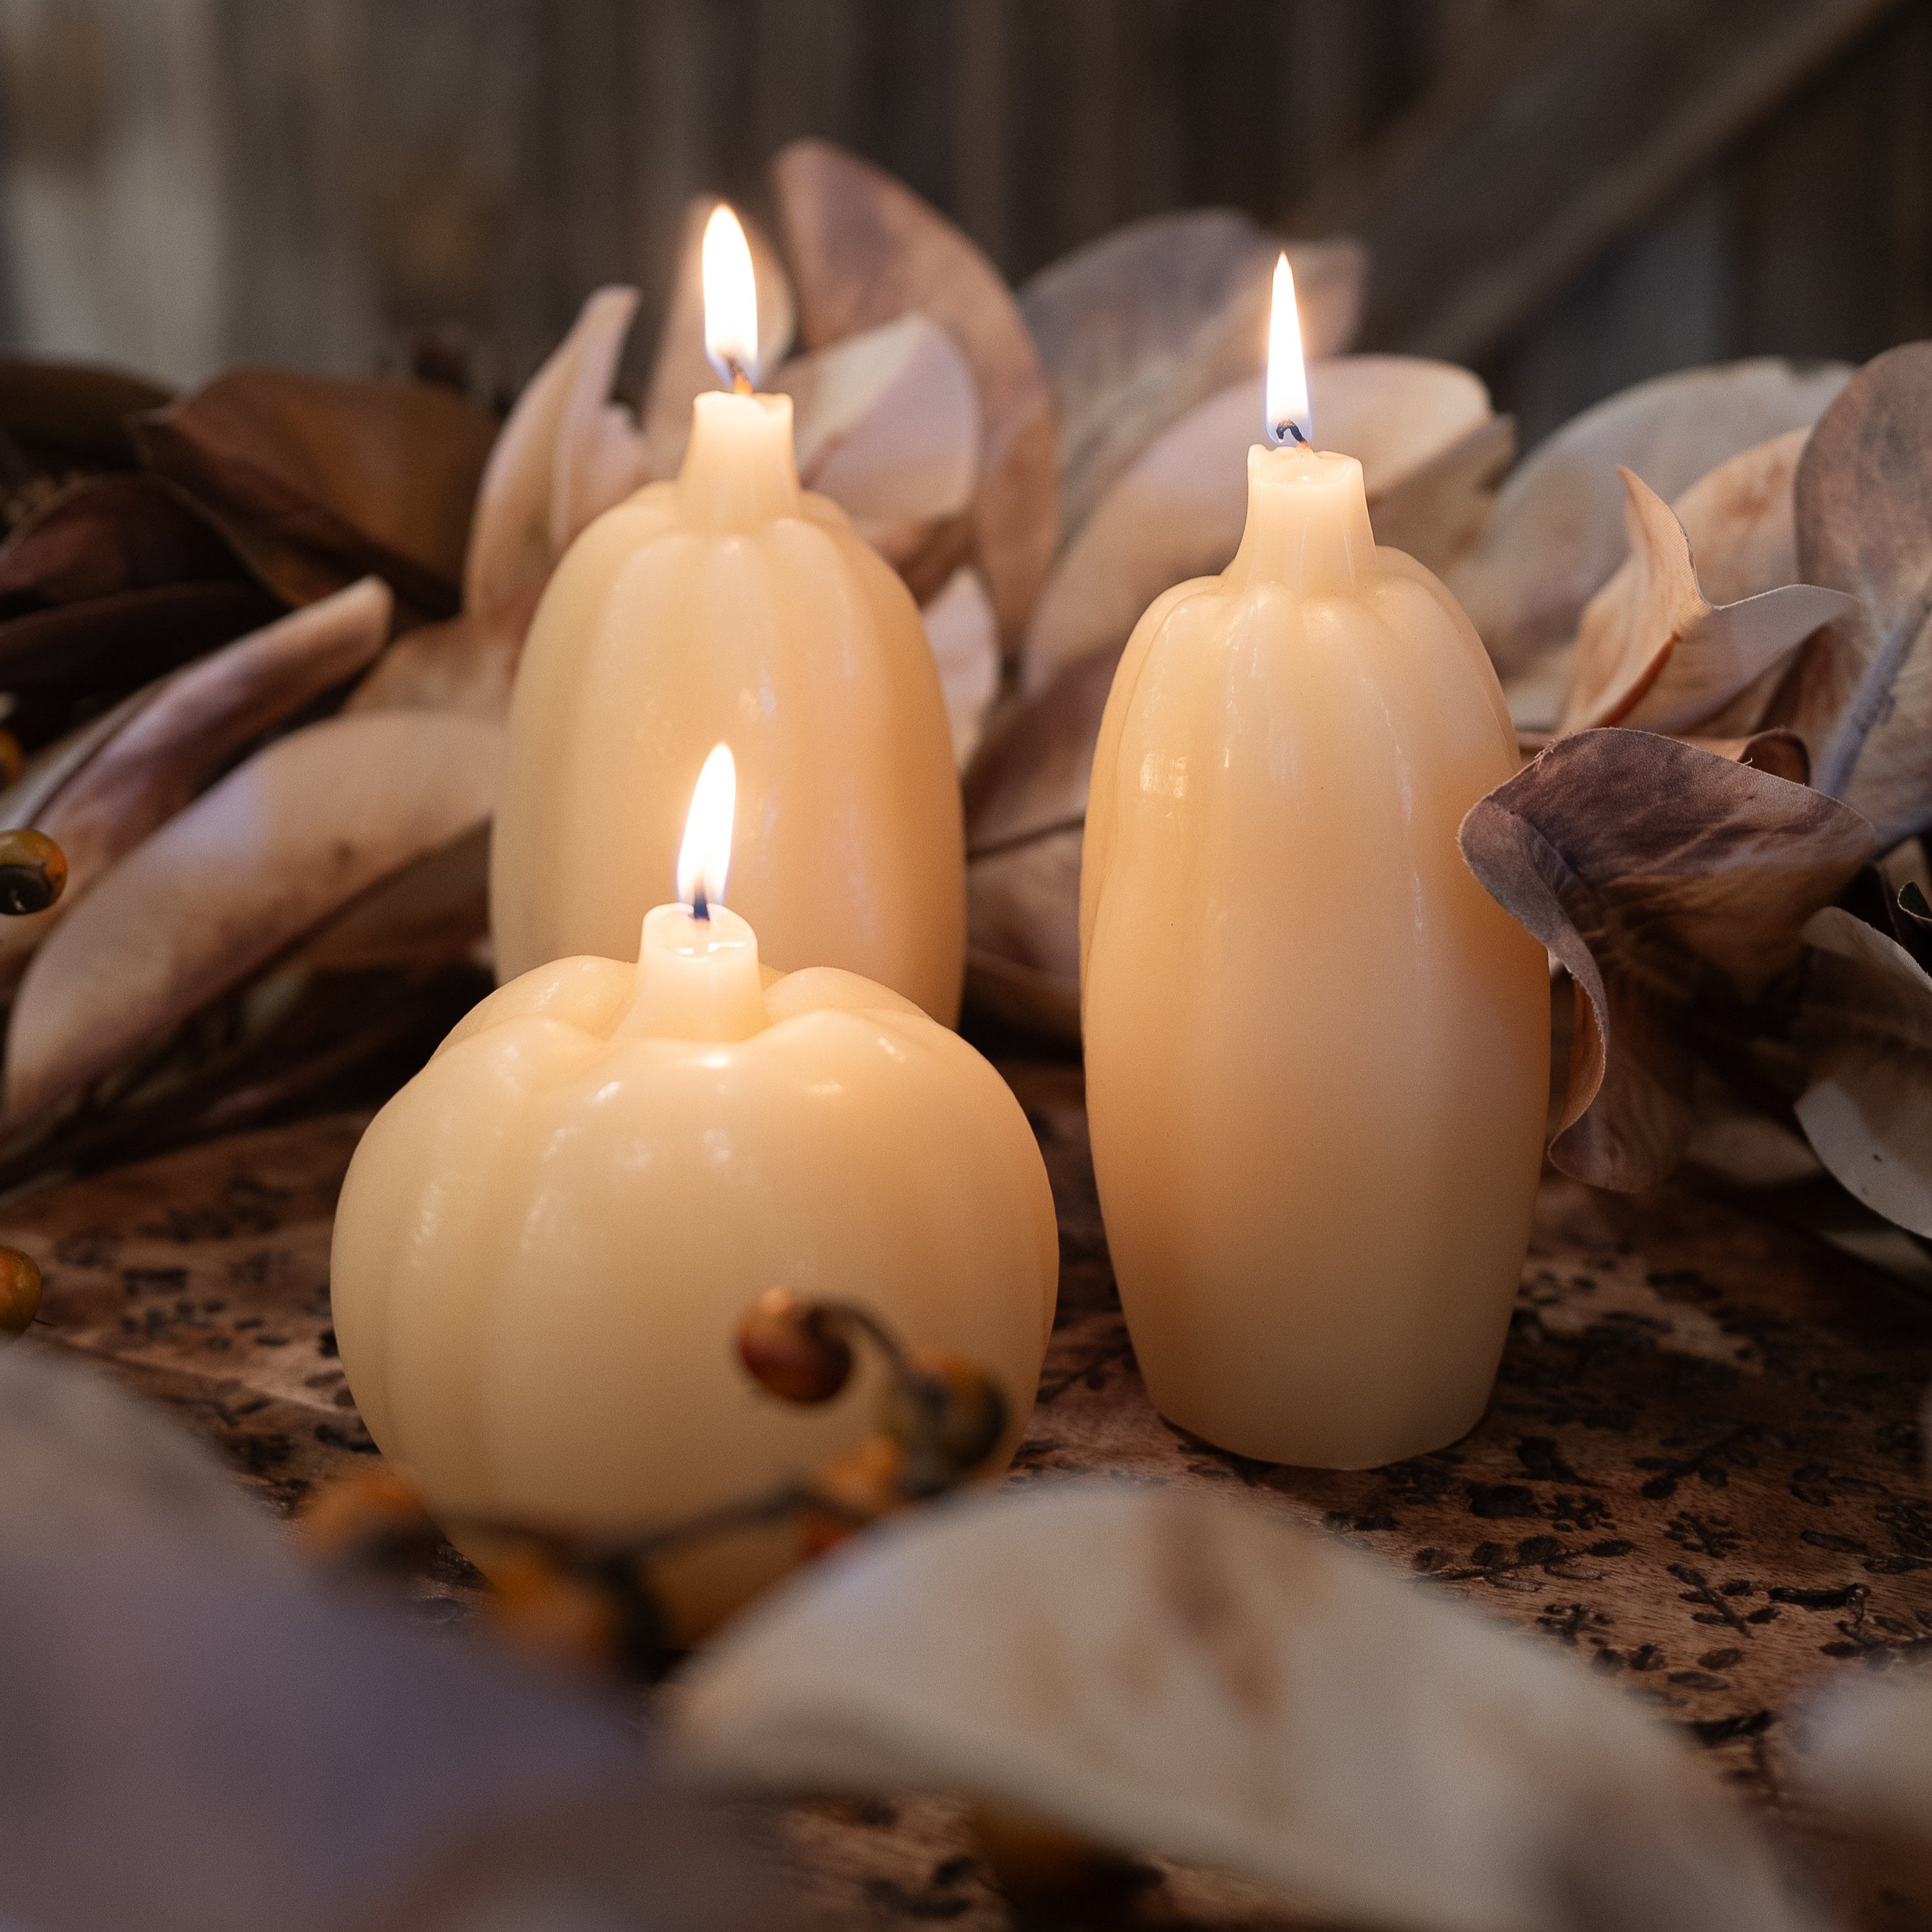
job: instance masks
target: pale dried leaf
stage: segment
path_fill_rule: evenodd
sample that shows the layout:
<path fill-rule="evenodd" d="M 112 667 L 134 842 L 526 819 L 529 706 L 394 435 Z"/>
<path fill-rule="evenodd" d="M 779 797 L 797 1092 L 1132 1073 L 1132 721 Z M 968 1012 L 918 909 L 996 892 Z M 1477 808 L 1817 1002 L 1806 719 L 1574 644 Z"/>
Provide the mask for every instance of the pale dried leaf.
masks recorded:
<path fill-rule="evenodd" d="M 1861 608 L 1819 633 L 1802 656 L 1773 712 L 1800 730 L 1810 744 L 1820 788 L 1845 799 L 1874 820 L 1883 847 L 1932 821 L 1932 554 L 1925 536 L 1932 518 L 1932 465 L 1924 446 L 1932 416 L 1932 343 L 1912 343 L 1867 364 L 1817 424 L 1798 467 L 1796 496 L 1799 561 L 1806 578 L 1853 594 Z"/>
<path fill-rule="evenodd" d="M 788 146 L 773 162 L 773 182 L 797 290 L 802 336 L 814 350 L 916 310 L 928 316 L 952 335 L 972 370 L 980 397 L 982 445 L 974 522 L 976 556 L 1009 646 L 1016 644 L 1052 564 L 1060 532 L 1057 450 L 1051 400 L 1034 344 L 1012 295 L 998 271 L 963 232 L 892 176 L 829 142 L 809 139 Z"/>
<path fill-rule="evenodd" d="M 264 731 L 363 668 L 382 647 L 391 620 L 394 598 L 382 580 L 371 577 L 191 663 L 140 693 L 140 702 L 117 713 L 121 723 L 40 796 L 31 823 L 59 843 L 68 862 L 68 882 L 62 898 L 43 913 L 0 922 L 0 992 L 10 992 L 53 927 L 70 916 L 105 869 L 182 808 L 228 760 Z"/>
<path fill-rule="evenodd" d="M 1058 417 L 1064 526 L 1076 532 L 1109 486 L 1150 442 L 1200 402 L 1263 366 L 1267 316 L 1273 266 L 1285 247 L 1294 269 L 1304 350 L 1312 360 L 1340 354 L 1349 344 L 1359 318 L 1366 270 L 1366 251 L 1354 241 L 1283 243 L 1243 214 L 1222 208 L 1159 214 L 1116 230 L 1039 272 L 1019 292 L 1020 308 L 1040 351 Z"/>
<path fill-rule="evenodd" d="M 1594 1184 L 1629 1190 L 1660 1181 L 1678 1160 L 1691 1126 L 1691 1073 L 1714 1006 L 1727 1015 L 1798 958 L 1804 921 L 1837 896 L 1872 855 L 1871 826 L 1854 811 L 1805 787 L 1668 737 L 1610 728 L 1565 737 L 1471 809 L 1460 834 L 1466 860 L 1489 892 L 1568 969 L 1577 989 L 1576 1025 L 1565 1104 L 1551 1156 L 1562 1170 Z"/>
<path fill-rule="evenodd" d="M 423 712 L 378 712 L 328 720 L 276 740 L 167 822 L 109 870 L 34 957 L 14 1006 L 8 1036 L 4 1110 L 10 1124 L 40 1113 L 170 1032 L 188 1016 L 233 988 L 361 894 L 413 860 L 448 843 L 486 818 L 494 804 L 503 752 L 502 728 L 483 721 Z"/>
<path fill-rule="evenodd" d="M 1438 575 L 1446 574 L 1476 542 L 1492 512 L 1498 493 L 1516 451 L 1514 418 L 1501 416 L 1488 419 L 1383 490 L 1374 506 L 1374 524 L 1378 543 L 1406 552 Z"/>
<path fill-rule="evenodd" d="M 921 614 L 940 674 L 957 763 L 963 770 L 978 748 L 1000 682 L 1000 662 L 997 620 L 982 581 L 971 568 L 962 566 L 924 608 Z"/>
<path fill-rule="evenodd" d="M 1260 440 L 1264 415 L 1260 377 L 1238 382 L 1196 408 L 1153 443 L 1112 488 L 1057 563 L 1027 634 L 1022 664 L 1022 688 L 1037 692 L 1064 666 L 1096 651 L 1118 648 L 1152 599 L 1175 584 L 1223 569 L 1238 549 L 1247 512 L 1247 451 Z M 1345 357 L 1310 366 L 1309 384 L 1320 446 L 1360 459 L 1372 514 L 1378 498 L 1414 477 L 1490 418 L 1488 397 L 1478 378 L 1453 365 L 1406 356 Z"/>
<path fill-rule="evenodd" d="M 1815 914 L 1804 928 L 1808 948 L 1793 1041 L 1808 1060 L 1810 1082 L 1795 1106 L 1800 1125 L 1822 1162 L 1852 1194 L 1886 1219 L 1922 1235 L 1932 1236 L 1932 980 L 1897 943 L 1841 908 L 1828 906 Z"/>
<path fill-rule="evenodd" d="M 1881 1675 L 1868 1670 L 1840 1676 L 1817 1690 L 1802 1718 L 1802 1748 L 1792 1761 L 1809 1798 L 1839 1814 L 1840 1820 L 1915 1844 L 1925 1856 L 1932 1876 L 1932 1678 L 1894 1670 Z"/>
<path fill-rule="evenodd" d="M 794 398 L 794 446 L 801 482 L 837 502 L 858 522 L 932 524 L 964 512 L 970 502 L 976 481 L 980 439 L 979 404 L 970 371 L 950 335 L 924 315 L 910 314 L 788 362 L 768 386 Z"/>
<path fill-rule="evenodd" d="M 494 718 L 506 717 L 516 665 L 543 586 L 531 583 L 483 614 L 470 609 L 440 623 L 416 628 L 396 640 L 350 696 L 344 711 L 433 710 Z"/>
<path fill-rule="evenodd" d="M 468 613 L 490 614 L 544 580 L 568 542 L 583 488 L 566 454 L 580 440 L 598 440 L 599 421 L 640 298 L 634 288 L 614 286 L 598 290 L 588 298 L 570 333 L 526 385 L 493 446 L 479 487 L 464 566 L 463 608 Z"/>
<path fill-rule="evenodd" d="M 1556 1648 L 1538 1646 L 1329 1540 L 1227 1499 L 1096 1480 L 942 1504 L 870 1534 L 792 1582 L 736 1623 L 686 1673 L 674 1718 L 687 1759 L 710 1775 L 755 1786 L 876 1793 L 933 1789 L 1047 1818 L 1126 1853 L 1155 1852 L 1247 1876 L 1326 1918 L 1450 1932 L 1765 1932 L 1804 1924 L 1755 1832 L 1665 1726 Z"/>
<path fill-rule="evenodd" d="M 1798 366 L 1766 358 L 1678 373 L 1629 388 L 1585 412 L 1538 446 L 1508 479 L 1481 538 L 1448 580 L 1502 670 L 1512 673 L 1574 634 L 1584 606 L 1624 556 L 1623 492 L 1615 472 L 1621 463 L 1670 501 L 1722 461 L 1768 438 L 1814 422 L 1850 374 L 1843 364 Z"/>
<path fill-rule="evenodd" d="M 1631 470 L 1618 466 L 1626 494 L 1625 517 L 1631 554 L 1586 607 L 1580 625 L 1569 692 L 1558 726 L 1565 731 L 1622 723 L 1658 731 L 1682 731 L 1714 715 L 1786 660 L 1816 627 L 1856 608 L 1855 600 L 1836 590 L 1790 583 L 1718 608 L 1702 592 L 1687 532 L 1669 506 Z"/>
<path fill-rule="evenodd" d="M 672 289 L 655 351 L 642 424 L 653 476 L 662 478 L 676 473 L 689 440 L 694 398 L 722 385 L 705 352 L 701 251 L 703 232 L 720 198 L 701 194 L 688 202 Z M 793 340 L 797 320 L 793 285 L 776 251 L 759 226 L 742 208 L 734 208 L 752 252 L 757 293 L 760 381 L 776 372 Z"/>
<path fill-rule="evenodd" d="M 1734 762 L 1768 772 L 1798 785 L 1809 784 L 1810 755 L 1802 737 L 1786 728 L 1772 728 L 1742 737 L 1730 738 L 1685 736 L 1682 742 Z"/>

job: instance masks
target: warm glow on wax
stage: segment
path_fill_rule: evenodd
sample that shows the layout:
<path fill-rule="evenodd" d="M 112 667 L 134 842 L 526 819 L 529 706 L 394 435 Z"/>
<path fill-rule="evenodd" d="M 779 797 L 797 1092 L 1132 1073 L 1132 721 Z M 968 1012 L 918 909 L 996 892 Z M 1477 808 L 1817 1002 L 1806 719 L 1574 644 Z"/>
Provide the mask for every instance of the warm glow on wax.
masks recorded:
<path fill-rule="evenodd" d="M 721 202 L 710 216 L 703 236 L 701 259 L 706 353 L 721 379 L 735 387 L 754 386 L 759 374 L 756 282 L 750 250 L 741 225 L 729 206 Z"/>
<path fill-rule="evenodd" d="M 1312 416 L 1292 269 L 1285 252 L 1280 257 L 1274 274 L 1265 394 L 1265 428 L 1270 442 L 1277 446 L 1296 442 L 1312 446 L 1313 440 Z"/>
<path fill-rule="evenodd" d="M 729 746 L 721 742 L 708 755 L 694 788 L 676 869 L 678 900 L 700 919 L 706 918 L 712 907 L 723 905 L 730 861 L 736 794 L 735 764 Z"/>

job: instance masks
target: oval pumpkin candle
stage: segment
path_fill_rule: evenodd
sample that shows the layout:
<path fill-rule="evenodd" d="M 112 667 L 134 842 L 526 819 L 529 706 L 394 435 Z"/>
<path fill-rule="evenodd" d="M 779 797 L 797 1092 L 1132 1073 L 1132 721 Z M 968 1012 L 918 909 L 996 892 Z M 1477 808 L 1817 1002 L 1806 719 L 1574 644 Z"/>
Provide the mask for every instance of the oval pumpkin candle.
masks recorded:
<path fill-rule="evenodd" d="M 710 745 L 728 737 L 738 756 L 741 830 L 735 863 L 736 901 L 776 964 L 838 966 L 884 983 L 947 1024 L 956 1019 L 964 974 L 965 898 L 962 818 L 951 735 L 938 674 L 916 605 L 899 577 L 856 535 L 844 511 L 798 483 L 788 396 L 756 394 L 755 286 L 742 229 L 721 207 L 704 242 L 707 347 L 733 391 L 698 396 L 688 452 L 676 480 L 649 485 L 591 524 L 559 563 L 536 614 L 512 692 L 508 767 L 491 851 L 491 920 L 500 978 L 574 954 L 626 956 L 672 863 L 671 842 L 694 774 Z"/>
<path fill-rule="evenodd" d="M 1342 1468 L 1371 1466 L 1442 1446 L 1479 1419 L 1496 1372 L 1526 1246 L 1547 1087 L 1549 991 L 1544 950 L 1491 900 L 1461 860 L 1456 833 L 1465 812 L 1518 767 L 1515 739 L 1495 674 L 1475 632 L 1439 581 L 1407 556 L 1375 545 L 1358 461 L 1312 449 L 1286 260 L 1278 269 L 1267 426 L 1272 445 L 1250 452 L 1249 516 L 1239 553 L 1222 574 L 1171 589 L 1144 614 L 1122 656 L 1100 732 L 1085 827 L 1082 885 L 1082 1004 L 1092 1148 L 1105 1225 L 1138 1363 L 1162 1414 L 1220 1447 L 1265 1460 Z"/>
<path fill-rule="evenodd" d="M 331 1288 L 341 1360 L 369 1432 L 487 1568 L 491 1556 L 460 1525 L 478 1517 L 622 1534 L 752 1496 L 854 1448 L 876 1430 L 873 1388 L 856 1387 L 822 1409 L 799 1410 L 761 1393 L 736 1364 L 734 1336 L 746 1307 L 775 1285 L 869 1306 L 914 1346 L 956 1352 L 992 1374 L 1009 1403 L 1009 1427 L 992 1467 L 1008 1460 L 1030 1407 L 1054 1303 L 1058 1250 L 1052 1197 L 1036 1140 L 1011 1090 L 972 1048 L 891 991 L 836 969 L 763 972 L 752 926 L 722 904 L 730 812 L 728 752 L 707 764 L 680 868 L 680 902 L 649 913 L 635 963 L 580 956 L 536 968 L 483 1000 L 370 1124 L 347 1172 L 335 1221 Z M 665 1564 L 662 1582 L 680 1630 L 699 1631 L 780 1573 L 796 1553 L 796 1526 L 734 1536 Z"/>

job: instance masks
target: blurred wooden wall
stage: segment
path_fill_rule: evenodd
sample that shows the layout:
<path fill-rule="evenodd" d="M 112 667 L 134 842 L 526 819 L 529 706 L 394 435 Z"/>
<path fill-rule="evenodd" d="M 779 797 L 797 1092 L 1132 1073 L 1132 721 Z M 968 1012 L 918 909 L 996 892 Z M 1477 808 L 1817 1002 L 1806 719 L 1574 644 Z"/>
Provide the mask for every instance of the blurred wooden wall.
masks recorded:
<path fill-rule="evenodd" d="M 1292 228 L 1360 231 L 1378 249 L 1369 343 L 1452 355 L 1479 367 L 1534 435 L 1624 382 L 1686 363 L 1762 350 L 1856 358 L 1932 326 L 1932 0 L 0 0 L 0 332 L 14 346 L 106 358 L 188 382 L 238 358 L 346 370 L 397 360 L 415 332 L 451 322 L 470 333 L 488 376 L 506 385 L 526 374 L 598 282 L 630 279 L 660 299 L 683 201 L 705 188 L 760 206 L 765 158 L 798 134 L 828 134 L 879 160 L 956 216 L 1016 279 L 1122 220 L 1167 207 L 1225 202 Z"/>

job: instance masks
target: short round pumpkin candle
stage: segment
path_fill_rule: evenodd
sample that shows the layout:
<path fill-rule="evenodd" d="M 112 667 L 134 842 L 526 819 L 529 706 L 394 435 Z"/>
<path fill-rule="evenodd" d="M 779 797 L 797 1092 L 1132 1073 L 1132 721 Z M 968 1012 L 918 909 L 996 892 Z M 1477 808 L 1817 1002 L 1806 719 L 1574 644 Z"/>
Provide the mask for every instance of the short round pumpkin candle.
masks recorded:
<path fill-rule="evenodd" d="M 1004 1466 L 1030 1409 L 1054 1304 L 1058 1247 L 1051 1192 L 1034 1136 L 1010 1088 L 974 1049 L 892 991 L 837 969 L 763 971 L 752 926 L 721 902 L 730 823 L 728 756 L 705 767 L 680 863 L 680 901 L 648 914 L 636 962 L 578 956 L 532 970 L 483 1000 L 370 1124 L 347 1172 L 336 1218 L 331 1281 L 336 1334 L 352 1391 L 377 1446 L 417 1482 L 461 1546 L 490 1565 L 465 1520 L 527 1522 L 610 1534 L 634 1532 L 751 1496 L 855 1448 L 876 1430 L 875 1389 L 858 1385 L 820 1409 L 800 1410 L 762 1393 L 737 1364 L 734 1336 L 746 1307 L 773 1286 L 868 1306 L 914 1346 L 957 1354 L 992 1375 L 1008 1403 L 1008 1430 L 990 1467 Z M 735 1535 L 667 1563 L 662 1581 L 680 1629 L 700 1631 L 782 1572 L 796 1550 L 796 1527 Z"/>
<path fill-rule="evenodd" d="M 800 486 L 789 396 L 756 394 L 755 284 L 742 230 L 722 207 L 704 238 L 707 346 L 732 391 L 698 396 L 688 452 L 676 480 L 648 485 L 590 524 L 557 566 L 534 618 L 512 692 L 508 771 L 492 842 L 490 898 L 498 973 L 506 980 L 553 958 L 584 954 L 626 958 L 668 872 L 678 818 L 705 752 L 721 738 L 733 742 L 741 789 L 735 898 L 775 964 L 838 966 L 880 981 L 949 1025 L 957 1018 L 964 973 L 965 901 L 963 816 L 940 676 L 916 607 L 902 580 L 858 536 L 842 508 Z"/>
<path fill-rule="evenodd" d="M 1408 556 L 1375 544 L 1359 462 L 1313 449 L 1286 260 L 1278 268 L 1266 447 L 1250 452 L 1248 521 L 1238 555 L 1221 576 L 1178 585 L 1150 606 L 1124 650 L 1103 716 L 1093 770 L 1082 869 L 1082 1006 L 1091 1138 L 1101 1207 L 1126 1316 L 1149 1392 L 1163 1415 L 1222 1448 L 1266 1460 L 1344 1468 L 1374 1466 L 1443 1447 L 1480 1418 L 1498 1365 L 1524 1257 L 1541 1152 L 1549 1050 L 1549 984 L 1543 949 L 1490 898 L 1462 861 L 1456 835 L 1465 812 L 1518 768 L 1515 738 L 1494 671 L 1473 628 L 1440 582 Z"/>

